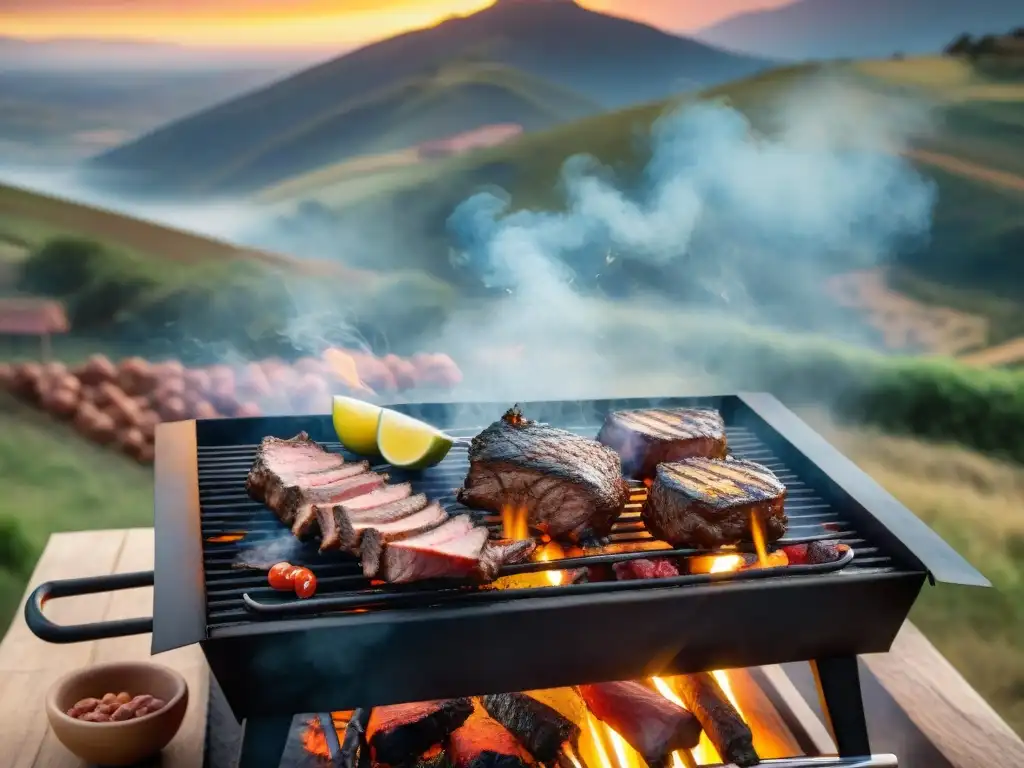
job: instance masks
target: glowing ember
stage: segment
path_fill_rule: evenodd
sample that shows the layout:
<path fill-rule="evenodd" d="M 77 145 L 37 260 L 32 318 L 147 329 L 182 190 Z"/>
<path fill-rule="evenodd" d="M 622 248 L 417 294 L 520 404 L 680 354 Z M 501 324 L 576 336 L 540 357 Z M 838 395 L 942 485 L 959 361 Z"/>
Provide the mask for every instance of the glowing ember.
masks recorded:
<path fill-rule="evenodd" d="M 206 541 L 210 543 L 230 543 L 239 541 L 244 538 L 245 534 L 243 533 L 229 533 L 231 534 L 226 534 L 208 537 Z"/>
<path fill-rule="evenodd" d="M 743 556 L 738 554 L 725 554 L 721 555 L 706 555 L 696 556 L 689 559 L 689 569 L 691 574 L 709 574 L 730 572 L 740 570 L 746 562 Z"/>
<path fill-rule="evenodd" d="M 503 506 L 500 513 L 502 526 L 502 534 L 503 538 L 518 541 L 530 539 L 528 524 L 528 509 L 524 506 Z"/>
<path fill-rule="evenodd" d="M 363 383 L 358 373 L 356 363 L 351 355 L 337 348 L 329 348 L 323 352 L 323 358 L 335 376 L 354 390 L 363 392 L 372 395 L 376 393 L 369 387 Z"/>
<path fill-rule="evenodd" d="M 306 722 L 306 726 L 301 735 L 301 741 L 303 748 L 307 753 L 326 759 L 330 759 L 330 751 L 319 718 L 314 718 Z"/>

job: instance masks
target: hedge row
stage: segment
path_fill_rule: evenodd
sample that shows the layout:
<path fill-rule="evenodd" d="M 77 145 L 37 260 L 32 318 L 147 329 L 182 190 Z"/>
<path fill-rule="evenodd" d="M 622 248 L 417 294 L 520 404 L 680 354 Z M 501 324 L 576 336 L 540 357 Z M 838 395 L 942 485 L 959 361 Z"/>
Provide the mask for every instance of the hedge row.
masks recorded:
<path fill-rule="evenodd" d="M 888 356 L 818 338 L 797 337 L 726 329 L 711 340 L 704 335 L 696 352 L 709 370 L 738 389 L 769 390 L 788 402 L 826 404 L 845 419 L 933 440 L 956 442 L 984 452 L 1024 463 L 1024 374 L 1015 371 L 967 366 L 948 359 Z"/>

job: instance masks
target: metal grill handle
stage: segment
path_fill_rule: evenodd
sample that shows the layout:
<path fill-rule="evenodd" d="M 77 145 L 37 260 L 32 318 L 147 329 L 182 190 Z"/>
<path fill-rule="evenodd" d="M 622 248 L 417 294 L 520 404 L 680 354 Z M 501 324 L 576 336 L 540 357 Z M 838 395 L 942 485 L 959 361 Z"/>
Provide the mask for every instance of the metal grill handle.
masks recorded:
<path fill-rule="evenodd" d="M 30 595 L 25 605 L 24 614 L 27 626 L 39 639 L 56 644 L 67 644 L 150 633 L 153 629 L 153 617 L 143 617 L 73 625 L 59 625 L 49 620 L 43 613 L 43 607 L 48 600 L 59 598 L 80 596 L 150 586 L 154 585 L 154 571 L 146 571 L 53 581 L 40 584 Z"/>

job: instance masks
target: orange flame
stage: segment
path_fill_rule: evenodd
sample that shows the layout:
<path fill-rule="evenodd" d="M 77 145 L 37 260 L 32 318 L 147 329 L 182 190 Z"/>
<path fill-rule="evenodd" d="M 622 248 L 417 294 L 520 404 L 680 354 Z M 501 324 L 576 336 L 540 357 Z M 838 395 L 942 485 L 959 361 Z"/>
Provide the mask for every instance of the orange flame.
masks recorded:
<path fill-rule="evenodd" d="M 502 525 L 502 536 L 507 539 L 519 541 L 530 539 L 528 524 L 528 509 L 524 506 L 515 506 L 507 505 L 502 507 L 500 513 Z"/>
<path fill-rule="evenodd" d="M 370 394 L 376 393 L 361 380 L 354 358 L 345 351 L 332 347 L 324 351 L 323 358 L 335 376 L 354 390 Z"/>
<path fill-rule="evenodd" d="M 760 567 L 765 568 L 771 567 L 767 551 L 765 531 L 763 522 L 755 511 L 751 510 L 750 523 L 752 537 L 755 549 L 757 554 Z"/>
<path fill-rule="evenodd" d="M 703 555 L 691 557 L 689 561 L 689 569 L 691 574 L 708 574 L 730 572 L 740 570 L 745 564 L 744 558 L 738 554 L 724 554 L 720 555 Z"/>
<path fill-rule="evenodd" d="M 551 541 L 543 547 L 538 550 L 537 561 L 542 562 L 547 562 L 564 558 L 565 554 L 561 547 L 558 543 Z M 544 573 L 551 586 L 557 586 L 563 583 L 566 575 L 564 571 L 549 570 Z"/>
<path fill-rule="evenodd" d="M 244 538 L 245 534 L 243 533 L 229 533 L 231 534 L 226 534 L 209 537 L 205 540 L 210 543 L 229 543 L 239 541 Z"/>

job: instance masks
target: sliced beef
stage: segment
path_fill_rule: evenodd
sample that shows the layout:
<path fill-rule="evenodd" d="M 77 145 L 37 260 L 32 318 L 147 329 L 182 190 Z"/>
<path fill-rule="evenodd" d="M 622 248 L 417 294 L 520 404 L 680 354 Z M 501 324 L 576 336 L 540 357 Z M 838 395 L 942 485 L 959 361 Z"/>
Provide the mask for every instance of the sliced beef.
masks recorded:
<path fill-rule="evenodd" d="M 458 495 L 458 500 L 469 507 L 499 512 L 504 507 L 526 508 L 529 524 L 554 538 L 567 537 L 574 540 L 608 533 L 628 498 L 628 487 L 622 476 L 619 456 L 611 449 L 591 439 L 525 419 L 516 406 L 473 439 L 469 450 L 470 470 Z"/>
<path fill-rule="evenodd" d="M 331 505 L 364 495 L 383 487 L 388 478 L 386 474 L 370 472 L 363 472 L 330 485 L 305 489 L 302 485 L 289 487 L 272 502 L 269 496 L 266 503 L 284 523 L 291 525 L 292 534 L 303 539 L 316 531 L 316 513 L 314 507 L 318 505 Z"/>
<path fill-rule="evenodd" d="M 411 485 L 404 483 L 379 489 L 338 505 L 314 505 L 321 534 L 320 552 L 358 547 L 360 537 L 355 535 L 354 521 L 387 523 L 399 520 L 425 508 L 428 502 L 425 494 L 411 495 Z"/>
<path fill-rule="evenodd" d="M 680 749 L 691 749 L 697 745 L 702 731 L 701 725 L 694 715 L 638 682 L 628 681 L 578 686 L 579 693 L 593 715 L 612 728 L 643 757 L 649 766 L 662 765 L 671 753 Z"/>
<path fill-rule="evenodd" d="M 378 569 L 383 548 L 386 544 L 416 536 L 427 532 L 442 525 L 449 519 L 446 511 L 436 501 L 421 509 L 399 519 L 388 522 L 378 522 L 371 520 L 351 520 L 342 514 L 340 538 L 344 549 L 358 551 L 364 563 L 372 561 Z"/>
<path fill-rule="evenodd" d="M 447 753 L 454 768 L 526 768 L 535 764 L 534 760 L 513 734 L 492 718 L 477 705 L 470 717 L 450 735 Z"/>
<path fill-rule="evenodd" d="M 784 536 L 788 521 L 784 511 L 786 488 L 770 469 L 751 461 L 691 458 L 677 462 L 660 464 L 641 517 L 652 535 L 677 547 L 714 548 L 751 540 L 751 517 L 755 514 L 762 523 L 769 543 Z"/>
<path fill-rule="evenodd" d="M 429 531 L 382 546 L 372 529 L 364 534 L 361 549 L 363 571 L 366 576 L 394 583 L 404 583 L 436 578 L 469 577 L 478 573 L 479 562 L 488 538 L 488 529 L 475 526 L 468 515 L 460 515 Z"/>
<path fill-rule="evenodd" d="M 307 433 L 301 432 L 294 437 L 287 440 L 268 436 L 262 440 L 258 449 L 256 459 L 247 477 L 246 488 L 250 496 L 259 501 L 263 501 L 264 487 L 279 478 L 296 474 L 320 472 L 338 467 L 344 464 L 344 458 L 338 454 L 330 453 L 310 438 Z"/>
<path fill-rule="evenodd" d="M 608 414 L 597 437 L 598 441 L 616 451 L 621 458 L 623 471 L 627 476 L 643 479 L 653 478 L 657 464 L 692 457 L 725 458 L 727 451 L 725 425 L 721 414 L 716 410 L 701 408 L 682 408 L 678 409 L 651 409 L 618 411 Z"/>
<path fill-rule="evenodd" d="M 485 581 L 492 581 L 497 578 L 502 565 L 526 562 L 537 548 L 536 542 L 532 540 L 511 540 L 489 541 L 482 552 L 478 569 L 481 577 Z"/>
<path fill-rule="evenodd" d="M 560 753 L 563 744 L 567 742 L 575 749 L 578 745 L 581 728 L 552 707 L 527 694 L 521 693 L 504 693 L 484 696 L 481 701 L 488 715 L 513 734 L 526 748 L 537 761 L 551 765 Z"/>
<path fill-rule="evenodd" d="M 467 698 L 455 699 L 376 707 L 372 711 L 366 730 L 366 738 L 370 748 L 373 762 L 391 766 L 398 766 L 413 761 L 432 747 L 440 743 L 467 720 L 473 710 L 472 701 Z"/>

